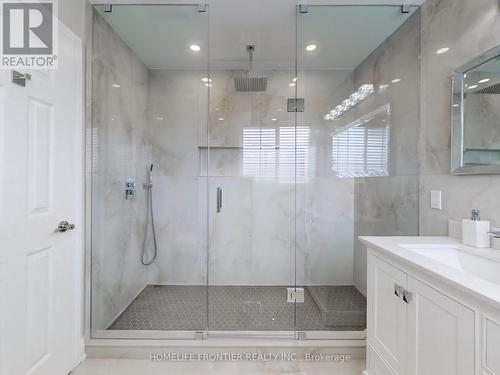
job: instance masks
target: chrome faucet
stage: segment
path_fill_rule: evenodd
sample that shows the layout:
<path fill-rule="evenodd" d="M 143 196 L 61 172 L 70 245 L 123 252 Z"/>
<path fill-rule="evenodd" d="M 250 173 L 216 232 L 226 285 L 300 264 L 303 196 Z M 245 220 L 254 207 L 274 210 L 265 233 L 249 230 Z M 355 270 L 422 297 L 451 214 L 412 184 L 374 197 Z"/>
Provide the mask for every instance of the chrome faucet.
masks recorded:
<path fill-rule="evenodd" d="M 491 231 L 487 233 L 491 238 L 498 238 L 496 239 L 500 238 L 500 231 Z"/>

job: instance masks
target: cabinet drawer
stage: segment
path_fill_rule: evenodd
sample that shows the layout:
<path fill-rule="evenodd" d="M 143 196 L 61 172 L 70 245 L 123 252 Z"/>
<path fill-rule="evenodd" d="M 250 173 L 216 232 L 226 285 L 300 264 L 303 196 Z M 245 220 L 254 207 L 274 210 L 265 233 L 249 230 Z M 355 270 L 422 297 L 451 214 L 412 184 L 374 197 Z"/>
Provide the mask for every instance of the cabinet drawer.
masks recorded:
<path fill-rule="evenodd" d="M 500 375 L 500 324 L 497 323 L 487 318 L 484 320 L 485 332 L 485 367 L 496 375 Z"/>

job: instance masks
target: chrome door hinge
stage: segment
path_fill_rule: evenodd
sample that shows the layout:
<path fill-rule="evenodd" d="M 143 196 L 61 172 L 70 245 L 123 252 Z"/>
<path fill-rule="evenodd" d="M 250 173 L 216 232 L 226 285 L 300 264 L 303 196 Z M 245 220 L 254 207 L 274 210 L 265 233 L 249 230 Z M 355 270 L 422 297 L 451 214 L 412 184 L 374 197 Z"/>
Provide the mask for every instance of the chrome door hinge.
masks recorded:
<path fill-rule="evenodd" d="M 32 77 L 31 75 L 27 73 L 25 74 L 12 70 L 12 75 L 11 75 L 13 83 L 21 86 L 24 87 L 26 86 L 26 81 L 30 81 Z"/>
<path fill-rule="evenodd" d="M 291 287 L 287 288 L 287 302 L 292 303 L 303 303 L 304 301 L 304 288 L 298 288 Z"/>

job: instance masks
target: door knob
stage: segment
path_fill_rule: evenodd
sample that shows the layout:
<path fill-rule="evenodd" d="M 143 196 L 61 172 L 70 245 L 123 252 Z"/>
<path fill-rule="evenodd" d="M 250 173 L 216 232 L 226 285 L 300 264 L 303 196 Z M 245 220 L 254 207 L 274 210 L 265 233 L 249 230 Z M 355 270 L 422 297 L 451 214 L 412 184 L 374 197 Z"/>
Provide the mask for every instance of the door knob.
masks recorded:
<path fill-rule="evenodd" d="M 66 232 L 67 230 L 71 230 L 75 228 L 75 224 L 71 224 L 67 221 L 61 221 L 55 230 L 55 232 Z"/>

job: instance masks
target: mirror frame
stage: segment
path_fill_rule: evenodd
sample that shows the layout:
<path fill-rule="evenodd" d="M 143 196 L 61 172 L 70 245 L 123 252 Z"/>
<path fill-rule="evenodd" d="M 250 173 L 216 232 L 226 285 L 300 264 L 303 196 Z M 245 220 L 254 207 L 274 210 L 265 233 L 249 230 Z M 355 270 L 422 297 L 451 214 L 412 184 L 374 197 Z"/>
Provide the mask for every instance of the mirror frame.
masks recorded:
<path fill-rule="evenodd" d="M 499 56 L 500 54 L 500 45 L 493 48 L 456 69 L 452 73 L 452 103 L 451 112 L 452 116 L 451 137 L 451 173 L 454 175 L 477 175 L 500 174 L 500 165 L 486 165 L 464 166 L 463 155 L 464 131 L 464 79 L 463 75 L 468 71 L 477 67 Z"/>

